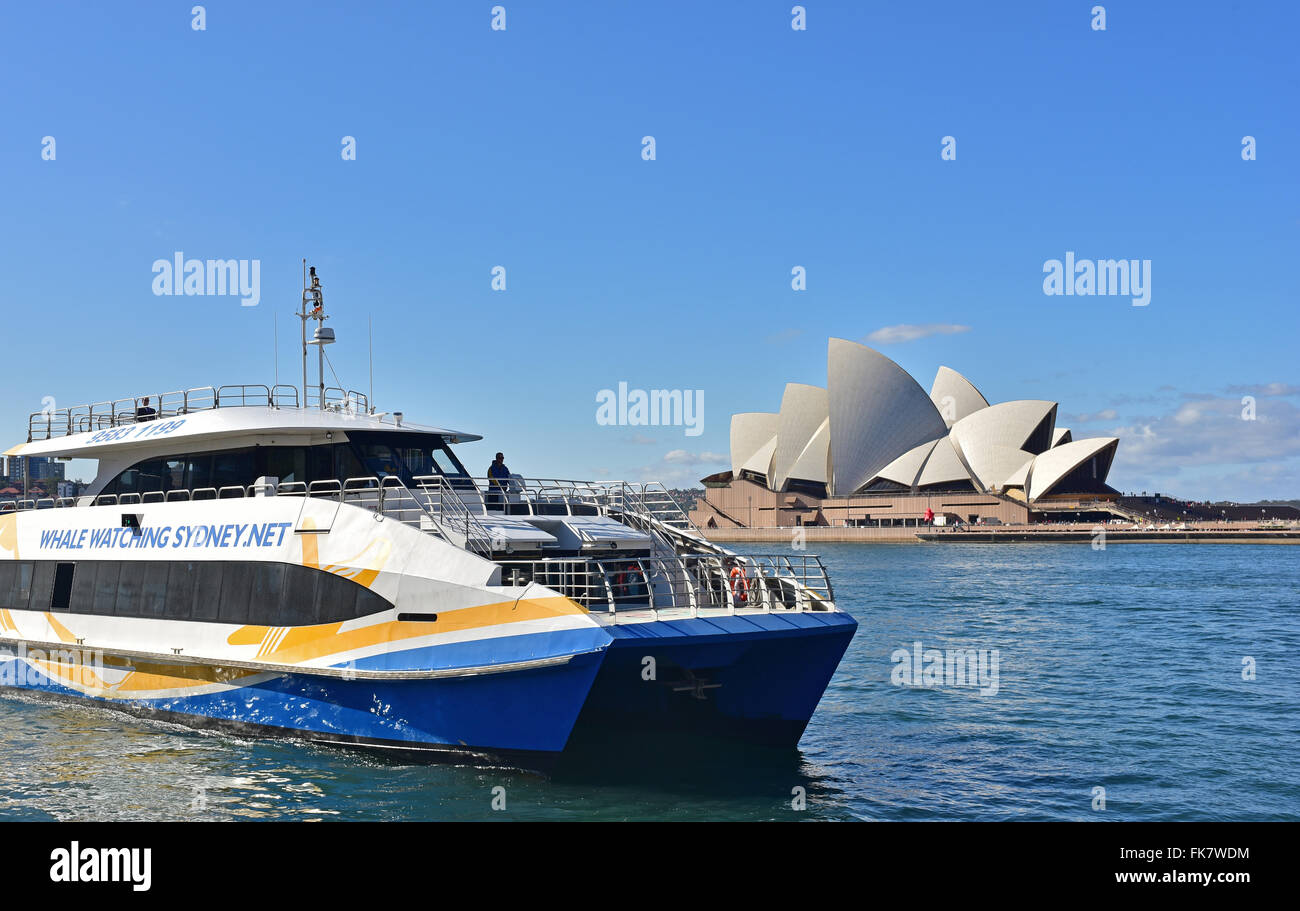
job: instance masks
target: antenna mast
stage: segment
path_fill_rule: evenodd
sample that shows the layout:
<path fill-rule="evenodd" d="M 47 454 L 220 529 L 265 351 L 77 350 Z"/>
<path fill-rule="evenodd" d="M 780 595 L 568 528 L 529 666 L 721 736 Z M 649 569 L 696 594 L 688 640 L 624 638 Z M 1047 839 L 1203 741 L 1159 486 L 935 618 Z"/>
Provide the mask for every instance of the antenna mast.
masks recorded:
<path fill-rule="evenodd" d="M 302 323 L 303 381 L 303 403 L 305 408 L 308 404 L 307 367 L 307 345 L 318 345 L 318 408 L 325 409 L 325 390 L 323 370 L 324 364 L 324 346 L 335 341 L 333 329 L 324 328 L 323 323 L 328 317 L 324 315 L 321 285 L 314 266 L 309 269 L 304 258 L 304 288 L 300 316 Z M 319 324 L 314 331 L 311 342 L 307 338 L 307 321 L 315 319 Z"/>

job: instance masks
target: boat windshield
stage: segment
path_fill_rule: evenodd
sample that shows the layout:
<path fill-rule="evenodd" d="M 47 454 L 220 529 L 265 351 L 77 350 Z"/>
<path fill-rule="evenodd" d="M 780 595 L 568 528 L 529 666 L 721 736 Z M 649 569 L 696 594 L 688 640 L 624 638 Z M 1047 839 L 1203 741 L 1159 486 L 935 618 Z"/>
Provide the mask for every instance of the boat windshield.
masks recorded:
<path fill-rule="evenodd" d="M 363 469 L 362 474 L 382 478 L 391 476 L 400 478 L 404 485 L 414 486 L 418 483 L 414 479 L 422 476 L 441 475 L 450 479 L 468 479 L 469 474 L 440 435 L 393 434 L 380 432 L 351 432 L 349 436 L 353 450 Z"/>

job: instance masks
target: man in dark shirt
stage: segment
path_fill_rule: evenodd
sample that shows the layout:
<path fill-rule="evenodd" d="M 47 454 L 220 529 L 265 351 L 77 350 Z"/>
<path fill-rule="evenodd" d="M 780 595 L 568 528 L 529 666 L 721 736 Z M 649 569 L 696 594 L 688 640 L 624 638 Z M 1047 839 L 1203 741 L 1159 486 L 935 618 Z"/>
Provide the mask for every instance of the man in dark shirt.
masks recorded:
<path fill-rule="evenodd" d="M 504 461 L 504 454 L 498 451 L 494 460 L 490 465 L 488 471 L 488 494 L 486 504 L 487 509 L 504 510 L 504 494 L 507 489 L 506 483 L 510 476 L 510 472 Z"/>
<path fill-rule="evenodd" d="M 150 407 L 150 401 L 149 397 L 143 397 L 141 406 L 136 408 L 135 417 L 136 422 L 155 420 L 157 412 L 154 408 Z"/>

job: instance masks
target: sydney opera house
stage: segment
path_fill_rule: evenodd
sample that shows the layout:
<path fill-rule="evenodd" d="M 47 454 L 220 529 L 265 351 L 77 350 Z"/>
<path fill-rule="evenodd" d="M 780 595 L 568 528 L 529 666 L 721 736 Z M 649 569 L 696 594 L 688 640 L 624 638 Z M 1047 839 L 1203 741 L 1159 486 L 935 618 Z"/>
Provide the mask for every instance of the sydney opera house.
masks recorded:
<path fill-rule="evenodd" d="M 692 514 L 698 525 L 715 528 L 811 525 L 890 527 L 919 525 L 928 513 L 945 521 L 1031 522 L 1045 513 L 1095 509 L 1118 494 L 1105 483 L 1119 440 L 1113 437 L 1074 440 L 1069 429 L 1056 427 L 1057 402 L 1023 399 L 991 404 L 970 381 L 949 367 L 940 367 L 928 393 L 898 364 L 867 346 L 840 339 L 829 340 L 827 388 L 788 383 L 778 411 L 734 414 L 730 427 L 731 470 L 704 479 L 706 494 Z"/>

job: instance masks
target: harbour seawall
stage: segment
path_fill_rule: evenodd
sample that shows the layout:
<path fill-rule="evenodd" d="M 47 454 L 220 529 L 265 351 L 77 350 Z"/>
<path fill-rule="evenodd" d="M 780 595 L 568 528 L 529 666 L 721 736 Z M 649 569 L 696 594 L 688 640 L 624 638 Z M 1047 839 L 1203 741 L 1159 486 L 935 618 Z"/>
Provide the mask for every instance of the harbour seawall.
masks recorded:
<path fill-rule="evenodd" d="M 1159 529 L 1143 530 L 1130 525 L 1015 525 L 967 527 L 959 529 L 924 527 L 848 527 L 820 526 L 745 528 L 707 528 L 702 530 L 709 540 L 719 543 L 772 543 L 791 544 L 800 532 L 805 544 L 858 542 L 921 543 L 1044 543 L 1092 542 L 1104 526 L 1106 544 L 1143 542 L 1180 543 L 1237 543 L 1300 544 L 1300 527 L 1262 528 L 1243 523 L 1236 525 L 1229 523 L 1201 526 L 1189 526 L 1185 529 Z"/>

